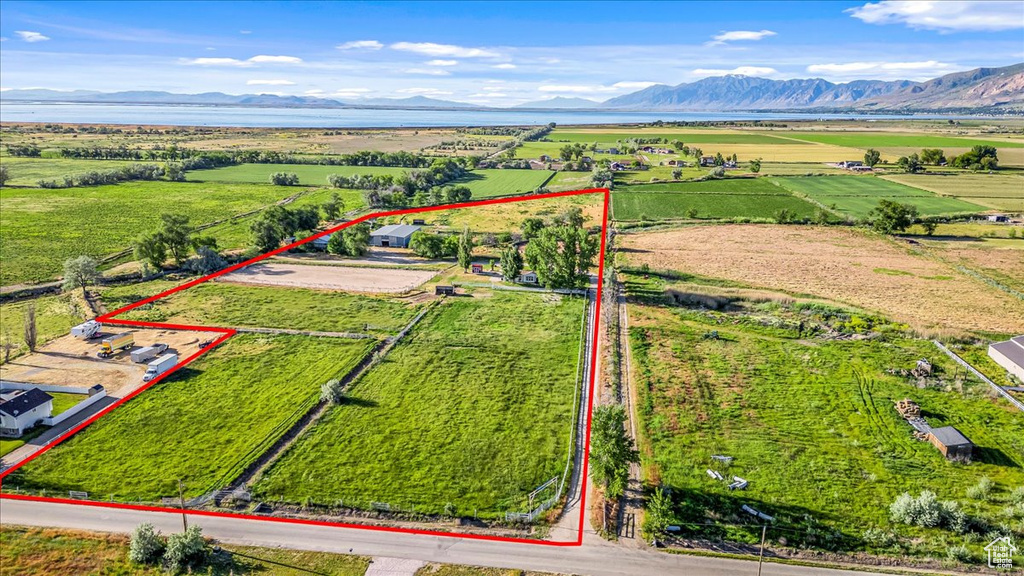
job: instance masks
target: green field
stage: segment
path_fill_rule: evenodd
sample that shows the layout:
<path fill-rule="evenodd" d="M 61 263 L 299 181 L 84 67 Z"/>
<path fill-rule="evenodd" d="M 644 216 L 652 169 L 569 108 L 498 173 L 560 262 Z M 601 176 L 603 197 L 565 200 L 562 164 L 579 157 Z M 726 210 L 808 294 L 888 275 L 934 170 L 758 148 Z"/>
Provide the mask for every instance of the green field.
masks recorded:
<path fill-rule="evenodd" d="M 409 172 L 411 168 L 363 166 L 340 166 L 309 164 L 241 164 L 214 169 L 189 171 L 186 176 L 189 181 L 269 184 L 271 174 L 279 172 L 297 174 L 301 185 L 310 186 L 328 186 L 327 178 L 333 174 L 346 176 L 359 175 L 375 175 L 390 174 L 396 176 Z"/>
<path fill-rule="evenodd" d="M 851 176 L 825 176 L 823 177 L 782 177 L 775 179 L 784 187 L 856 218 L 867 218 L 871 210 L 876 208 L 880 199 L 885 199 L 915 206 L 922 217 L 970 213 L 985 212 L 985 207 L 954 198 L 938 197 L 927 191 L 875 177 Z"/>
<path fill-rule="evenodd" d="M 1010 404 L 992 398 L 985 384 L 972 381 L 952 386 L 954 365 L 928 341 L 891 337 L 879 340 L 839 341 L 797 334 L 797 323 L 816 330 L 814 310 L 767 304 L 745 304 L 740 312 L 721 313 L 666 306 L 661 298 L 631 307 L 631 340 L 640 397 L 643 460 L 647 475 L 672 488 L 674 522 L 683 522 L 686 535 L 751 543 L 760 538 L 760 526 L 739 508 L 745 504 L 777 517 L 768 529 L 769 540 L 789 539 L 789 546 L 810 546 L 835 550 L 862 549 L 862 533 L 870 527 L 895 533 L 913 555 L 945 556 L 946 547 L 966 542 L 965 537 L 944 530 L 892 525 L 888 517 L 889 506 L 902 491 L 934 490 L 942 500 L 959 500 L 971 516 L 998 524 L 1005 521 L 1021 533 L 1020 522 L 1006 521 L 1002 513 L 1009 491 L 1024 483 L 1024 421 Z M 954 425 L 977 445 L 973 464 L 950 463 L 931 444 L 914 439 L 911 428 L 898 414 L 892 404 L 907 396 L 918 403 L 931 426 Z M 912 368 L 919 357 L 932 360 L 945 384 L 919 389 L 912 380 L 887 373 L 890 368 Z M 732 491 L 706 474 L 708 467 L 749 480 L 747 490 Z M 984 476 L 996 482 L 992 496 L 980 501 L 966 497 L 966 491 Z M 651 285 L 633 276 L 626 283 L 633 297 L 649 298 Z M 712 453 L 733 456 L 730 467 L 711 461 Z M 718 339 L 704 337 L 714 330 Z"/>
<path fill-rule="evenodd" d="M 51 158 L 37 158 L 9 157 L 0 157 L 0 165 L 7 167 L 10 175 L 6 185 L 36 187 L 40 180 L 63 180 L 63 176 L 73 176 L 93 171 L 102 171 L 116 169 L 135 164 L 155 164 L 163 166 L 164 162 L 150 161 L 90 160 Z"/>
<path fill-rule="evenodd" d="M 669 220 L 695 217 L 699 219 L 774 218 L 779 211 L 787 210 L 797 219 L 813 217 L 818 209 L 809 202 L 793 196 L 785 189 L 775 185 L 768 179 L 725 179 L 696 182 L 657 183 L 633 185 L 616 189 L 612 194 L 613 217 L 618 220 Z"/>
<path fill-rule="evenodd" d="M 43 296 L 31 300 L 0 304 L 0 338 L 15 344 L 12 356 L 27 350 L 22 338 L 26 311 L 30 303 L 35 305 L 38 347 L 50 340 L 67 334 L 70 328 L 86 319 L 87 308 L 81 303 L 80 294 L 64 294 L 56 296 Z"/>
<path fill-rule="evenodd" d="M 595 142 L 605 145 L 634 138 L 650 139 L 655 138 L 663 138 L 670 142 L 677 140 L 682 141 L 686 145 L 693 146 L 707 143 L 724 144 L 755 144 L 778 145 L 794 144 L 793 141 L 771 135 L 758 133 L 741 133 L 709 130 L 698 133 L 691 132 L 678 132 L 654 130 L 618 131 L 566 131 L 556 130 L 547 136 L 546 140 L 557 143 L 576 142 L 587 144 Z M 668 147 L 666 143 L 651 145 L 655 147 Z"/>
<path fill-rule="evenodd" d="M 976 145 L 990 145 L 999 148 L 1024 148 L 1024 140 L 1013 141 L 966 138 L 920 133 L 868 132 L 858 131 L 850 132 L 780 132 L 780 136 L 811 142 L 856 148 L 906 147 L 919 148 L 970 148 Z"/>
<path fill-rule="evenodd" d="M 302 191 L 300 188 L 275 186 L 161 182 L 129 182 L 116 185 L 65 189 L 0 188 L 0 227 L 3 241 L 0 245 L 0 285 L 49 280 L 60 274 L 64 259 L 85 254 L 99 258 L 129 248 L 138 235 L 158 228 L 162 212 L 189 215 L 193 225 L 203 224 L 262 207 Z M 221 248 L 234 247 L 222 242 Z"/>
<path fill-rule="evenodd" d="M 467 186 L 472 192 L 472 199 L 528 193 L 533 191 L 544 184 L 554 173 L 546 170 L 519 170 L 483 169 L 471 171 L 467 176 L 453 182 L 451 184 Z"/>
<path fill-rule="evenodd" d="M 354 294 L 338 291 L 324 291 L 296 288 L 242 285 L 212 281 L 200 284 L 120 316 L 124 319 L 219 326 L 280 328 L 327 332 L 365 332 L 367 324 L 371 333 L 390 334 L 399 331 L 416 313 L 416 307 L 394 299 Z M 169 282 L 151 291 L 148 286 L 128 286 L 105 289 L 102 293 L 103 302 L 111 311 L 142 299 L 169 287 Z"/>
<path fill-rule="evenodd" d="M 182 479 L 186 497 L 193 497 L 223 486 L 266 449 L 301 416 L 302 412 L 318 400 L 322 382 L 345 374 L 365 355 L 373 341 L 299 337 L 238 335 L 36 459 L 5 480 L 6 484 L 55 493 L 81 489 L 100 499 L 157 501 L 160 497 L 177 495 L 177 480 Z"/>
<path fill-rule="evenodd" d="M 584 301 L 577 298 L 504 292 L 447 301 L 432 312 L 379 365 L 352 387 L 347 401 L 338 406 L 300 439 L 253 488 L 262 499 L 335 504 L 340 498 L 350 505 L 367 507 L 372 502 L 384 502 L 425 513 L 440 514 L 450 502 L 460 514 L 492 518 L 522 506 L 527 493 L 564 470 L 572 422 L 574 386 Z"/>
<path fill-rule="evenodd" d="M 1024 212 L 1024 177 L 1020 174 L 926 174 L 897 174 L 884 176 L 889 180 L 930 191 L 942 196 L 961 198 L 990 208 L 1012 212 Z"/>

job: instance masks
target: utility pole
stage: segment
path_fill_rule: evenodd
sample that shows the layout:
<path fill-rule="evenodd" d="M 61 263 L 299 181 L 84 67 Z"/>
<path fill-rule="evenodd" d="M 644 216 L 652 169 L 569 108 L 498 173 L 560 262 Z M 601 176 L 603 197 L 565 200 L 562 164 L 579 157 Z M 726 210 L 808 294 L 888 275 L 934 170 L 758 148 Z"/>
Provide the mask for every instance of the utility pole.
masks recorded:
<path fill-rule="evenodd" d="M 185 505 L 183 495 L 183 487 L 181 479 L 178 480 L 179 499 L 182 516 L 183 527 L 186 532 L 188 528 L 186 513 L 185 515 Z"/>
<path fill-rule="evenodd" d="M 763 555 L 766 533 L 767 524 L 762 526 L 762 535 L 761 539 L 759 556 L 758 571 L 758 576 L 761 576 L 761 573 L 763 561 Z"/>

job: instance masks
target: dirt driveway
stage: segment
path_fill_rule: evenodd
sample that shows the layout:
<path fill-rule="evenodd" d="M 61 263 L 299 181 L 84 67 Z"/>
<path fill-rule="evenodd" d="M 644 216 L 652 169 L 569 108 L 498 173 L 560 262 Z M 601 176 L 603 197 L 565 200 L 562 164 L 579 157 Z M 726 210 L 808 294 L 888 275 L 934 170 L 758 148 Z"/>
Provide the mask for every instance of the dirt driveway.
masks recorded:
<path fill-rule="evenodd" d="M 75 339 L 69 335 L 50 342 L 33 353 L 15 359 L 0 367 L 0 378 L 13 381 L 73 387 L 89 387 L 101 383 L 111 397 L 123 397 L 142 385 L 142 377 L 147 367 L 145 363 L 133 363 L 127 350 L 107 359 L 96 358 L 102 338 L 97 338 L 86 341 Z M 104 336 L 127 331 L 133 332 L 137 349 L 157 342 L 169 344 L 168 353 L 178 353 L 179 360 L 197 351 L 199 341 L 211 339 L 206 333 L 149 329 L 120 329 L 114 326 L 104 326 Z"/>
<path fill-rule="evenodd" d="M 415 289 L 436 275 L 437 271 L 313 265 L 271 263 L 259 264 L 222 276 L 218 281 L 263 285 L 374 293 L 402 293 Z"/>

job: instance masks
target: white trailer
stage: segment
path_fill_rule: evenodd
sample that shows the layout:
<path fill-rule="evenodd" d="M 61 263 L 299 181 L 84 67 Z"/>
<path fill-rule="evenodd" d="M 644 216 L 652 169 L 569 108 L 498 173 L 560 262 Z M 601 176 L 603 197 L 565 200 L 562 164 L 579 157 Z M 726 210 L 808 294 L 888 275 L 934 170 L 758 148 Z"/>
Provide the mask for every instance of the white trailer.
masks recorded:
<path fill-rule="evenodd" d="M 151 346 L 145 347 L 131 352 L 131 359 L 133 362 L 140 363 L 146 362 L 164 353 L 169 346 L 165 344 L 157 343 Z"/>
<path fill-rule="evenodd" d="M 90 339 L 98 336 L 102 327 L 101 323 L 94 320 L 90 320 L 76 326 L 72 327 L 70 332 L 73 337 L 81 339 Z"/>
<path fill-rule="evenodd" d="M 178 358 L 176 354 L 166 354 L 149 363 L 149 367 L 143 377 L 143 382 L 148 382 L 171 369 L 178 363 Z"/>

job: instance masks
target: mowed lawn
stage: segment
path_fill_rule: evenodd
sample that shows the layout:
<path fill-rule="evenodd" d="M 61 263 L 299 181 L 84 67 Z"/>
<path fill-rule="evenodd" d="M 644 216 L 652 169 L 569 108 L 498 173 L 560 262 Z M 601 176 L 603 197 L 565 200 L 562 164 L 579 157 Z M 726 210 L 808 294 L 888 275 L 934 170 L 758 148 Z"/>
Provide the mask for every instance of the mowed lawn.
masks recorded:
<path fill-rule="evenodd" d="M 344 332 L 390 334 L 398 331 L 416 314 L 416 307 L 395 299 L 322 290 L 234 284 L 211 280 L 118 316 L 123 319 L 232 327 L 257 327 L 291 329 L 326 332 Z M 103 301 L 111 311 L 153 295 L 146 287 L 125 286 L 104 290 Z"/>
<path fill-rule="evenodd" d="M 689 218 L 708 219 L 753 218 L 773 218 L 782 210 L 787 210 L 796 218 L 811 218 L 818 209 L 809 202 L 793 196 L 790 192 L 766 179 L 725 179 L 696 182 L 657 183 L 634 185 L 616 189 L 612 194 L 613 217 L 618 220 L 665 220 Z"/>
<path fill-rule="evenodd" d="M 85 255 L 101 258 L 129 248 L 141 233 L 155 230 L 160 224 L 160 215 L 166 212 L 190 216 L 193 225 L 204 224 L 263 207 L 301 191 L 295 187 L 167 182 L 130 182 L 115 185 L 61 189 L 0 188 L 0 241 L 0 285 L 50 280 L 59 275 L 65 259 Z M 221 242 L 221 248 L 235 247 Z"/>
<path fill-rule="evenodd" d="M 473 171 L 461 179 L 454 181 L 451 185 L 460 185 L 468 187 L 472 192 L 472 199 L 480 199 L 490 197 L 530 193 L 540 187 L 551 178 L 554 172 L 545 170 L 524 170 L 482 169 Z"/>
<path fill-rule="evenodd" d="M 528 492 L 563 472 L 568 454 L 584 300 L 576 298 L 505 292 L 447 301 L 433 311 L 382 362 L 350 390 L 348 400 L 334 409 L 283 456 L 254 487 L 261 499 L 334 505 L 341 499 L 349 506 L 368 507 L 374 502 L 386 502 L 404 509 L 415 506 L 417 512 L 440 514 L 450 502 L 459 514 L 493 518 L 511 510 L 523 509 Z"/>
<path fill-rule="evenodd" d="M 328 176 L 335 174 L 344 176 L 363 175 L 377 175 L 390 174 L 396 177 L 413 169 L 397 167 L 355 166 L 341 166 L 310 164 L 241 164 L 212 169 L 188 171 L 187 176 L 188 181 L 249 183 L 266 184 L 270 183 L 270 176 L 277 172 L 294 174 L 299 177 L 299 184 L 307 186 L 328 186 Z"/>
<path fill-rule="evenodd" d="M 5 480 L 5 487 L 16 486 L 58 494 L 80 489 L 99 499 L 154 501 L 177 494 L 177 480 L 182 479 L 186 498 L 222 488 L 288 429 L 319 397 L 321 383 L 347 373 L 368 351 L 373 341 L 293 336 L 238 335 L 36 459 Z"/>
<path fill-rule="evenodd" d="M 842 535 L 834 545 L 839 548 L 858 547 L 864 531 L 874 526 L 915 540 L 915 553 L 943 556 L 947 547 L 963 543 L 963 537 L 946 531 L 892 525 L 888 506 L 903 492 L 936 491 L 940 500 L 959 500 L 972 515 L 997 524 L 1004 521 L 1002 500 L 1024 482 L 1024 420 L 1009 403 L 993 399 L 983 383 L 969 381 L 953 391 L 942 387 L 917 388 L 910 380 L 886 373 L 889 368 L 912 368 L 918 358 L 928 358 L 945 374 L 951 376 L 955 366 L 927 340 L 838 341 L 798 339 L 795 329 L 773 328 L 771 312 L 734 322 L 733 315 L 717 315 L 688 309 L 636 304 L 631 307 L 631 340 L 640 393 L 644 465 L 650 477 L 673 489 L 676 521 L 712 524 L 696 530 L 703 536 L 756 543 L 761 526 L 740 510 L 744 503 L 777 518 L 769 527 L 770 540 L 784 536 L 797 546 L 812 526 L 820 536 L 834 530 Z M 953 425 L 976 444 L 975 461 L 967 466 L 947 461 L 932 444 L 914 439 L 911 427 L 895 412 L 894 402 L 907 397 L 919 403 L 931 426 Z M 967 498 L 966 491 L 985 476 L 997 483 L 994 495 L 984 501 Z M 720 470 L 727 478 L 738 475 L 751 483 L 745 491 L 730 491 L 725 483 L 710 479 L 707 468 Z M 712 461 L 713 453 L 733 456 L 730 467 Z M 828 546 L 821 537 L 804 543 Z M 717 331 L 718 339 L 703 338 L 709 331 Z"/>
<path fill-rule="evenodd" d="M 783 177 L 776 180 L 784 187 L 851 216 L 855 218 L 868 218 L 870 212 L 878 206 L 879 200 L 883 199 L 916 206 L 921 217 L 983 212 L 987 209 L 980 205 L 949 197 L 939 197 L 927 191 L 876 177 L 856 176 L 823 176 L 821 177 Z"/>

